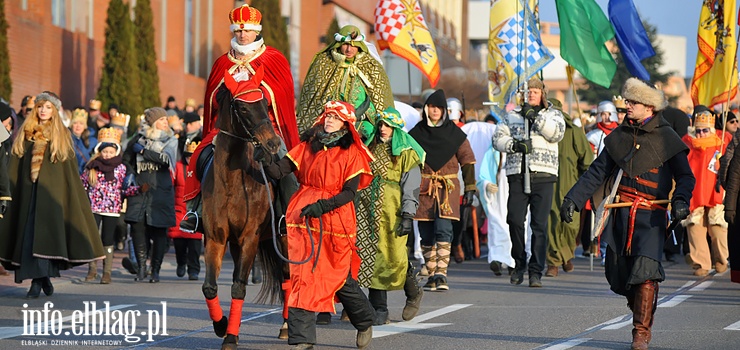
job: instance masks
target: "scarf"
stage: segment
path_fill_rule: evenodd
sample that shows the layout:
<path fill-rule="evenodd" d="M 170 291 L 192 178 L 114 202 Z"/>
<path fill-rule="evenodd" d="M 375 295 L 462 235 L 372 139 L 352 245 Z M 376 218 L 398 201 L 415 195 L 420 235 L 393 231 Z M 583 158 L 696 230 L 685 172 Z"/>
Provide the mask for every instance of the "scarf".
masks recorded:
<path fill-rule="evenodd" d="M 619 124 L 613 122 L 612 124 L 616 125 L 615 126 L 610 128 L 603 125 L 603 123 L 599 122 L 601 123 L 597 123 L 597 128 L 601 130 L 604 134 L 608 136 Z"/>
<path fill-rule="evenodd" d="M 94 159 L 89 162 L 85 167 L 87 169 L 96 169 L 104 174 L 104 178 L 106 182 L 115 181 L 115 176 L 114 171 L 116 167 L 122 163 L 122 157 L 123 156 L 119 155 L 109 159 L 104 159 L 100 157 Z"/>
<path fill-rule="evenodd" d="M 347 134 L 348 130 L 345 128 L 331 133 L 327 133 L 322 130 L 317 133 L 317 136 L 320 142 L 327 147 L 331 147 L 335 146 L 340 139 Z"/>
<path fill-rule="evenodd" d="M 33 183 L 37 182 L 38 177 L 43 161 L 47 145 L 51 137 L 51 122 L 46 123 L 41 125 L 37 125 L 33 130 L 25 132 L 25 139 L 33 143 L 32 149 L 31 168 L 30 176 Z"/>
<path fill-rule="evenodd" d="M 252 55 L 259 49 L 264 45 L 264 41 L 261 37 L 250 44 L 242 45 L 238 44 L 236 38 L 232 38 L 231 43 L 231 47 L 237 54 L 249 56 Z"/>
<path fill-rule="evenodd" d="M 362 52 L 358 52 L 351 62 L 347 62 L 347 57 L 341 53 L 335 50 L 331 51 L 332 58 L 339 68 L 343 68 L 345 69 L 340 86 L 342 88 L 346 87 L 349 79 L 354 77 L 359 76 L 365 86 L 369 89 L 373 89 L 373 85 L 370 81 L 368 77 L 354 64 L 354 61 L 359 59 L 365 54 Z"/>
<path fill-rule="evenodd" d="M 146 149 L 160 154 L 160 157 L 167 157 L 170 173 L 174 173 L 175 169 L 175 164 L 177 157 L 177 141 L 172 130 L 168 128 L 167 130 L 159 130 L 147 125 L 139 132 L 142 136 L 138 141 L 139 144 L 143 145 Z M 138 173 L 149 171 L 156 171 L 160 169 L 160 164 L 146 160 L 140 152 L 136 157 Z"/>

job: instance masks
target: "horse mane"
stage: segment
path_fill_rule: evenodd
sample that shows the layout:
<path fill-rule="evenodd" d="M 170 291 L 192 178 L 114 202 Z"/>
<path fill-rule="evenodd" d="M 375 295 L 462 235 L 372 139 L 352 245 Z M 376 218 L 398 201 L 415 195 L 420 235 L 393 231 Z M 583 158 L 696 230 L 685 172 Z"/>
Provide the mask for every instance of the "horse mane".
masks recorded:
<path fill-rule="evenodd" d="M 218 107 L 218 117 L 216 121 L 216 127 L 222 130 L 224 121 L 228 118 L 230 118 L 231 100 L 232 96 L 231 93 L 225 85 L 221 85 L 216 94 L 216 100 Z"/>

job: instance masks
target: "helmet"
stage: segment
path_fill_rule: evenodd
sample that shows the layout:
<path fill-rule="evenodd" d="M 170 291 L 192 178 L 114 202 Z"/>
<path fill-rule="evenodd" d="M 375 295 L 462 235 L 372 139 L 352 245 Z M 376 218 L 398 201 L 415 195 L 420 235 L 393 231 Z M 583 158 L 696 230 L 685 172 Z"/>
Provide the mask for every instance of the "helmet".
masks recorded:
<path fill-rule="evenodd" d="M 598 106 L 597 110 L 597 114 L 596 121 L 598 122 L 602 122 L 601 113 L 604 112 L 609 112 L 610 114 L 609 120 L 612 122 L 618 122 L 618 118 L 616 106 L 610 101 L 602 101 Z"/>
<path fill-rule="evenodd" d="M 447 107 L 449 111 L 449 116 L 450 120 L 459 120 L 461 119 L 462 111 L 462 105 L 459 99 L 455 98 L 449 98 L 445 101 L 447 102 Z"/>

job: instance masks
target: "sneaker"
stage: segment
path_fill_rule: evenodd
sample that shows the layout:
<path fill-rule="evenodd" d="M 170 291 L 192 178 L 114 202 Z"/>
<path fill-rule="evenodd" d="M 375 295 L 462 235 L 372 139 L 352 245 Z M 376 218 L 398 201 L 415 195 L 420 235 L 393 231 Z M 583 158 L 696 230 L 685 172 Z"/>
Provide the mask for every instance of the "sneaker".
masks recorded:
<path fill-rule="evenodd" d="M 424 291 L 436 291 L 437 289 L 437 281 L 436 276 L 430 276 L 427 281 L 423 288 Z"/>
<path fill-rule="evenodd" d="M 571 260 L 569 260 L 565 263 L 563 264 L 563 268 L 565 272 L 570 272 L 574 271 L 574 265 L 571 258 Z"/>
<path fill-rule="evenodd" d="M 199 222 L 199 219 L 196 213 L 192 212 L 188 212 L 182 219 L 179 226 L 180 230 L 184 232 L 191 233 L 195 233 L 197 227 Z"/>
<path fill-rule="evenodd" d="M 531 275 L 529 278 L 529 287 L 534 288 L 541 288 L 542 286 L 541 277 L 537 275 Z"/>
<path fill-rule="evenodd" d="M 176 273 L 177 277 L 184 277 L 186 273 L 186 265 L 182 264 L 183 265 L 178 265 L 176 269 Z"/>
<path fill-rule="evenodd" d="M 510 279 L 510 283 L 514 285 L 518 285 L 522 283 L 523 281 L 523 277 L 524 273 L 522 271 L 521 273 L 514 271 L 512 271 Z"/>
<path fill-rule="evenodd" d="M 502 274 L 502 263 L 494 260 L 489 264 L 489 269 L 497 276 L 501 276 Z"/>
<path fill-rule="evenodd" d="M 449 290 L 449 287 L 447 283 L 446 276 L 440 275 L 436 275 L 438 276 L 435 276 L 437 281 L 436 284 L 436 291 L 445 291 Z"/>
<path fill-rule="evenodd" d="M 316 320 L 316 324 L 319 325 L 326 325 L 331 324 L 331 314 L 327 312 L 321 312 L 317 314 Z"/>
<path fill-rule="evenodd" d="M 547 277 L 557 277 L 558 275 L 558 267 L 556 266 L 548 266 L 545 275 Z"/>

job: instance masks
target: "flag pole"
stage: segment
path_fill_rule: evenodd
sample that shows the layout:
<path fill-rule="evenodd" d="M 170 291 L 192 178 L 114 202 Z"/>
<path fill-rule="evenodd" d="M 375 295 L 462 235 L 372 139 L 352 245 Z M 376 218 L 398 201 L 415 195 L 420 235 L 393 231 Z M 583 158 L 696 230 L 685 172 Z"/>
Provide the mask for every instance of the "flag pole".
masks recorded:
<path fill-rule="evenodd" d="M 718 162 L 724 147 L 724 143 L 726 130 L 727 119 L 727 115 L 731 100 L 730 96 L 732 87 L 733 77 L 737 77 L 735 69 L 737 67 L 738 57 L 737 59 L 738 51 L 738 47 L 740 44 L 740 37 L 738 37 L 736 41 L 734 60 L 731 71 L 730 79 L 728 79 L 727 100 L 723 107 L 722 116 L 721 115 L 723 125 L 722 130 L 721 142 L 720 147 L 720 152 L 716 156 Z M 715 192 L 720 193 L 720 177 L 718 174 L 717 180 L 715 186 Z M 738 32 L 736 26 L 736 37 Z"/>
<path fill-rule="evenodd" d="M 520 52 L 524 52 L 523 68 L 522 70 L 525 76 L 523 88 L 522 107 L 527 104 L 528 92 L 528 82 L 526 78 L 527 58 L 527 24 L 525 19 L 523 27 L 523 42 L 524 44 Z M 531 194 L 531 183 L 530 172 L 527 160 L 527 155 L 523 153 L 522 156 L 522 162 L 524 170 L 523 179 L 523 194 Z M 523 140 L 526 141 L 530 139 L 530 128 L 529 121 L 526 116 L 522 116 L 524 125 L 524 135 Z M 529 3 L 524 3 L 525 8 L 524 11 L 526 17 L 528 13 L 527 8 Z"/>

